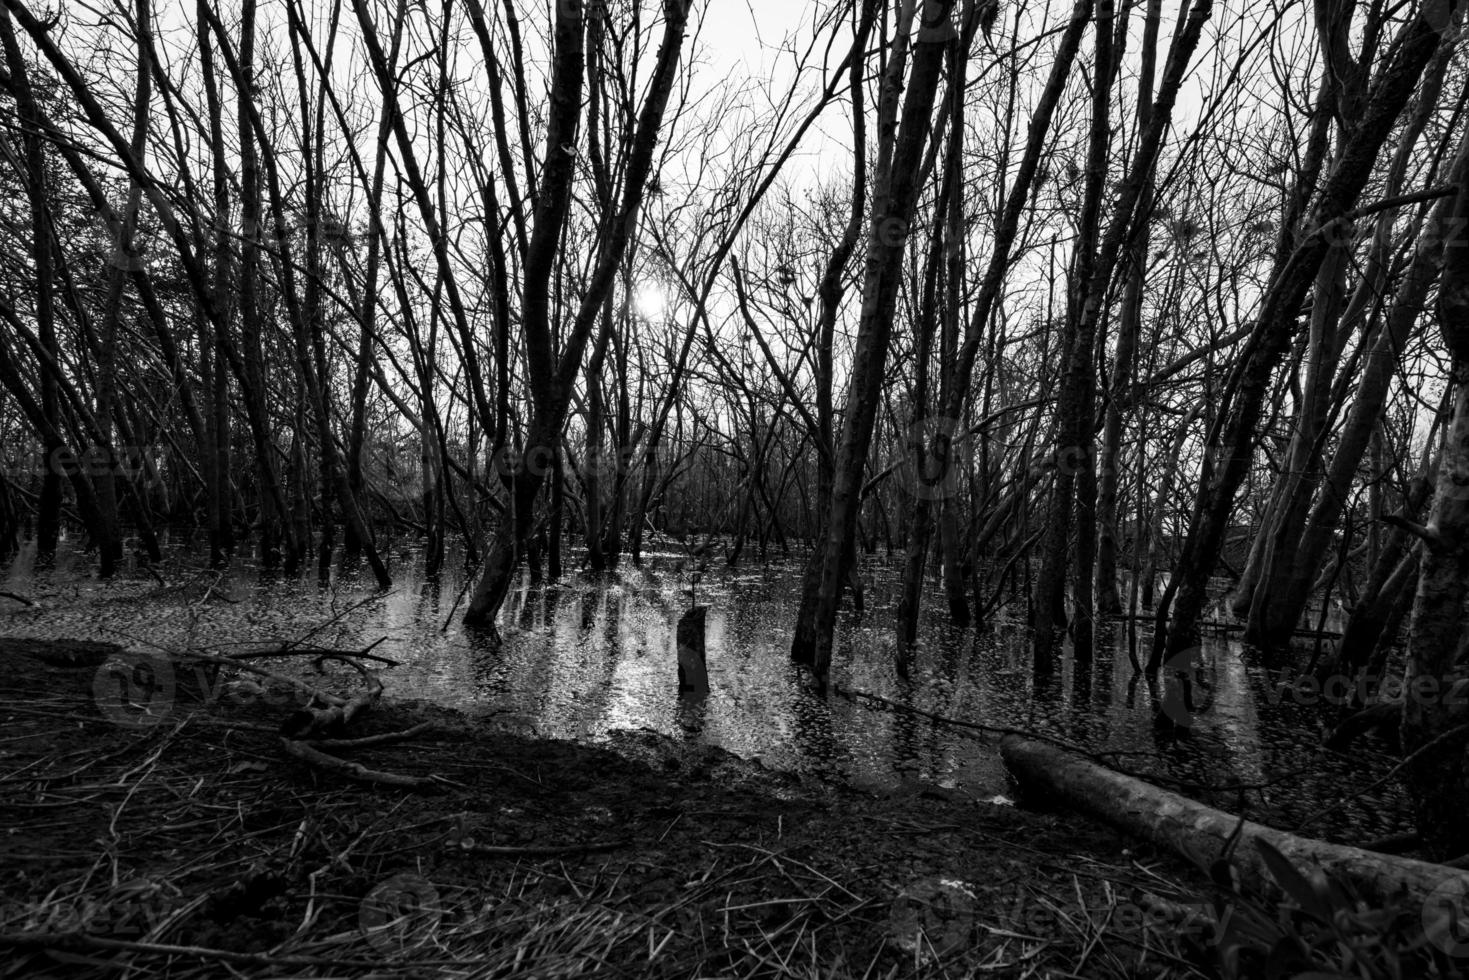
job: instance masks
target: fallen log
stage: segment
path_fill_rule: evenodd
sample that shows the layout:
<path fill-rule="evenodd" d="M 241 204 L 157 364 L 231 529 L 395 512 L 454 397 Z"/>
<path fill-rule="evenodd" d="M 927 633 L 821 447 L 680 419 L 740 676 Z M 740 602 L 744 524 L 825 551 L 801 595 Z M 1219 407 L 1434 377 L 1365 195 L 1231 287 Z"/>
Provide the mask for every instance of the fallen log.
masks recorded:
<path fill-rule="evenodd" d="M 1408 902 L 1419 905 L 1448 894 L 1469 895 L 1469 874 L 1451 867 L 1300 837 L 1251 821 L 1240 822 L 1238 817 L 1114 771 L 1043 741 L 1010 735 L 1000 741 L 1004 763 L 1024 790 L 1040 793 L 1129 834 L 1175 852 L 1206 870 L 1224 855 L 1229 839 L 1238 832 L 1239 839 L 1229 858 L 1243 889 L 1259 894 L 1276 892 L 1275 879 L 1255 842 L 1264 841 L 1298 866 L 1313 865 L 1351 885 L 1364 900 L 1376 903 Z"/>

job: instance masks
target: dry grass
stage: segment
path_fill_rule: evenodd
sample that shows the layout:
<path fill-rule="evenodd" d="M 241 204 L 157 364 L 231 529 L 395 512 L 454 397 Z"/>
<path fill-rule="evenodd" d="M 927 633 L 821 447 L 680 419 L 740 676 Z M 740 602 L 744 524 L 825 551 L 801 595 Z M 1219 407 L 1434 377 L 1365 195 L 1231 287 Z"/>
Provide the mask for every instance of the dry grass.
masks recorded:
<path fill-rule="evenodd" d="M 92 696 L 93 654 L 48 663 L 0 648 L 0 812 L 8 831 L 0 861 L 8 887 L 0 912 L 0 971 L 94 977 L 434 976 L 439 977 L 1137 977 L 1201 975 L 1182 954 L 1191 924 L 1136 909 L 1188 909 L 1191 899 L 1160 865 L 1124 851 L 1119 840 L 1075 822 L 957 799 L 880 799 L 804 784 L 714 755 L 650 765 L 599 749 L 519 738 L 383 703 L 355 724 L 351 736 L 394 733 L 431 720 L 409 740 L 334 747 L 374 771 L 435 778 L 432 794 L 354 782 L 284 755 L 277 731 L 283 709 L 210 702 L 182 686 L 165 720 L 146 730 L 125 730 L 103 718 Z"/>

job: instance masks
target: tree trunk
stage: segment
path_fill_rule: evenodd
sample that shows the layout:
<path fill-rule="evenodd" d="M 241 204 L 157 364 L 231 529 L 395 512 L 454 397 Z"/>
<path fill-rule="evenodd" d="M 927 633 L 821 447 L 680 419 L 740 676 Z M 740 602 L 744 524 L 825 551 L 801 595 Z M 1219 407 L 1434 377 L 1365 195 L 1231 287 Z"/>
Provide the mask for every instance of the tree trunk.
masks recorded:
<path fill-rule="evenodd" d="M 1001 753 L 1008 768 L 1024 788 L 1058 799 L 1068 806 L 1130 834 L 1177 853 L 1203 870 L 1226 854 L 1244 889 L 1255 894 L 1279 894 L 1279 884 L 1261 854 L 1257 841 L 1279 852 L 1299 868 L 1311 865 L 1351 883 L 1374 908 L 1386 905 L 1418 908 L 1450 887 L 1457 896 L 1469 885 L 1469 875 L 1453 868 L 1295 836 L 1212 808 L 1122 774 L 1041 741 L 1008 734 L 1001 742 Z"/>
<path fill-rule="evenodd" d="M 342 466 L 331 424 L 330 404 L 324 386 L 327 381 L 317 367 L 322 359 L 320 311 L 315 308 L 319 293 L 319 276 L 309 277 L 304 304 L 297 292 L 295 268 L 285 238 L 288 227 L 276 155 L 257 106 L 244 99 L 247 121 L 262 152 L 271 217 L 278 238 L 277 268 L 291 332 L 302 391 L 310 403 L 316 426 L 323 490 L 332 489 L 346 521 L 354 525 L 359 538 L 365 542 L 371 540 Z M 203 14 L 209 19 L 235 83 L 243 89 L 246 83 L 216 11 L 204 9 Z M 365 556 L 380 588 L 388 588 L 392 579 L 376 550 L 368 543 Z M 308 270 L 319 269 L 319 249 L 313 248 L 309 238 L 320 229 L 308 228 Z M 328 553 L 330 528 L 324 513 L 322 553 Z M 329 496 L 323 496 L 323 507 L 328 506 Z M 320 218 L 319 201 L 314 216 Z M 316 196 L 312 191 L 307 201 Z"/>
<path fill-rule="evenodd" d="M 565 333 L 559 357 L 554 349 L 550 313 L 550 284 L 571 199 L 575 163 L 566 147 L 574 147 L 582 96 L 584 60 L 584 23 L 579 2 L 557 5 L 552 88 L 545 157 L 537 200 L 535 225 L 525 258 L 522 315 L 529 375 L 533 394 L 526 452 L 509 465 L 515 517 L 502 525 L 463 621 L 469 625 L 492 625 L 524 551 L 538 492 L 559 445 L 572 390 L 588 340 L 636 230 L 657 141 L 677 74 L 691 0 L 667 0 L 663 6 L 665 22 L 661 47 L 629 151 L 620 212 L 607 224 L 595 267 L 570 329 Z M 594 9 L 593 17 L 605 15 L 601 8 Z"/>
<path fill-rule="evenodd" d="M 1391 307 L 1361 370 L 1361 381 L 1314 507 L 1305 521 L 1295 526 L 1304 528 L 1285 568 L 1263 587 L 1269 612 L 1261 631 L 1271 635 L 1293 629 L 1309 599 L 1315 575 L 1336 531 L 1355 474 L 1378 426 L 1398 364 L 1413 329 L 1426 310 L 1430 290 L 1437 277 L 1443 254 L 1441 231 L 1453 205 L 1453 198 L 1444 198 L 1434 208 L 1417 243 L 1411 264 L 1393 295 Z M 1462 142 L 1448 180 L 1458 184 L 1469 171 L 1469 140 Z"/>
<path fill-rule="evenodd" d="M 876 168 L 860 320 L 850 372 L 850 383 L 825 534 L 818 544 L 820 570 L 813 587 L 804 591 L 792 649 L 793 658 L 810 666 L 823 684 L 829 672 L 833 636 L 841 590 L 852 569 L 848 563 L 856 532 L 860 498 L 892 330 L 904 250 L 918 197 L 920 169 L 945 51 L 955 35 L 949 16 L 955 0 L 925 0 L 913 52 L 911 75 L 907 70 L 909 39 L 916 0 L 909 0 L 904 8 L 890 57 L 879 116 L 879 160 Z M 908 75 L 901 125 L 898 121 L 898 102 Z"/>
<path fill-rule="evenodd" d="M 272 569 L 284 562 L 288 572 L 296 571 L 309 541 L 300 536 L 292 519 L 293 508 L 287 499 L 267 409 L 267 367 L 262 344 L 261 279 L 260 273 L 261 239 L 264 230 L 261 207 L 260 166 L 248 108 L 255 82 L 254 56 L 256 0 L 242 0 L 237 82 L 239 97 L 236 122 L 240 152 L 242 239 L 237 294 L 240 312 L 240 350 L 226 349 L 240 389 L 255 455 L 256 477 L 260 484 L 260 551 L 263 568 Z M 219 335 L 222 342 L 227 338 L 227 330 Z"/>
<path fill-rule="evenodd" d="M 1414 805 L 1419 831 L 1433 856 L 1446 860 L 1469 852 L 1469 823 L 1462 818 L 1469 809 L 1469 725 L 1469 706 L 1449 693 L 1466 669 L 1459 659 L 1467 626 L 1465 604 L 1469 594 L 1469 230 L 1469 178 L 1461 178 L 1453 211 L 1441 227 L 1446 247 L 1437 310 L 1443 342 L 1451 358 L 1455 411 L 1445 438 L 1434 503 L 1426 527 L 1419 531 L 1423 546 L 1417 593 L 1411 616 L 1402 732 L 1404 750 L 1415 758 L 1404 774 Z"/>
<path fill-rule="evenodd" d="M 1098 614 L 1109 615 L 1122 611 L 1117 580 L 1118 495 L 1121 476 L 1121 444 L 1124 421 L 1122 400 L 1133 384 L 1141 325 L 1155 178 L 1149 173 L 1138 207 L 1139 217 L 1127 252 L 1128 275 L 1119 320 L 1118 333 L 1105 409 L 1102 439 L 1098 457 L 1097 538 L 1095 589 Z M 1138 81 L 1136 118 L 1139 131 L 1146 130 L 1151 120 L 1157 45 L 1162 6 L 1161 0 L 1148 0 Z M 1134 570 L 1138 567 L 1134 542 Z"/>
<path fill-rule="evenodd" d="M 1192 520 L 1185 555 L 1176 572 L 1178 584 L 1163 648 L 1170 657 L 1198 643 L 1198 627 L 1207 599 L 1207 587 L 1234 510 L 1234 497 L 1248 472 L 1270 377 L 1290 347 L 1301 304 L 1335 238 L 1340 237 L 1344 216 L 1356 203 L 1371 174 L 1382 145 L 1394 127 L 1439 43 L 1441 33 L 1421 11 L 1402 31 L 1392 47 L 1392 60 L 1381 68 L 1370 100 L 1344 139 L 1342 153 L 1327 178 L 1299 242 L 1284 248 L 1261 303 L 1256 328 L 1238 376 L 1239 388 L 1217 440 L 1209 447 L 1217 465 L 1210 467 L 1196 519 Z"/>
<path fill-rule="evenodd" d="M 963 250 L 947 211 L 957 203 L 957 185 L 962 176 L 963 71 L 958 44 L 951 44 L 948 61 L 950 100 L 947 155 L 943 178 L 934 210 L 946 220 L 934 222 L 927 255 L 922 298 L 916 324 L 914 382 L 911 396 L 912 413 L 905 447 L 913 472 L 904 487 L 914 500 L 909 510 L 902 579 L 896 617 L 897 641 L 902 652 L 916 644 L 926 566 L 934 524 L 934 502 L 945 497 L 945 486 L 930 483 L 930 456 L 947 455 L 958 434 L 943 418 L 930 420 L 930 364 L 939 311 L 939 275 L 950 272 L 947 255 Z M 946 306 L 942 313 L 948 335 L 951 310 Z M 939 467 L 947 471 L 947 459 Z"/>
<path fill-rule="evenodd" d="M 224 568 L 234 547 L 232 514 L 229 439 L 229 391 L 225 352 L 235 306 L 232 293 L 233 277 L 231 218 L 229 175 L 223 125 L 223 107 L 216 82 L 213 49 L 205 17 L 200 13 L 196 16 L 201 66 L 203 72 L 210 133 L 214 219 L 214 259 L 213 280 L 214 301 L 220 317 L 216 323 L 200 323 L 200 344 L 201 376 L 207 402 L 203 450 L 209 529 L 211 567 Z"/>
<path fill-rule="evenodd" d="M 55 329 L 52 224 L 41 111 L 29 79 L 29 71 L 16 40 L 8 7 L 0 21 L 0 32 L 23 133 L 22 141 L 25 164 L 25 188 L 30 207 L 30 257 L 34 270 L 34 314 L 42 347 L 54 358 L 59 356 Z M 46 421 L 45 431 L 59 433 L 54 439 L 42 434 L 43 465 L 37 513 L 37 553 L 42 559 L 54 555 L 60 531 L 63 474 L 58 461 L 64 445 L 60 440 L 60 398 L 57 383 L 41 370 L 40 409 Z"/>
<path fill-rule="evenodd" d="M 1090 127 L 1081 211 L 1069 286 L 1063 352 L 1065 371 L 1056 410 L 1058 419 L 1057 468 L 1038 584 L 1034 653 L 1037 660 L 1053 656 L 1057 630 L 1068 623 L 1064 603 L 1066 571 L 1069 565 L 1074 572 L 1072 645 L 1078 660 L 1090 659 L 1092 648 L 1096 462 L 1093 455 L 1096 373 L 1094 357 L 1099 316 L 1090 313 L 1090 296 L 1111 277 L 1112 269 L 1099 252 L 1102 202 L 1111 140 L 1110 97 L 1117 70 L 1114 49 L 1114 8 L 1112 0 L 1098 0 L 1095 21 L 1095 54 Z M 1077 518 L 1074 562 L 1067 562 L 1072 533 L 1073 507 Z"/>

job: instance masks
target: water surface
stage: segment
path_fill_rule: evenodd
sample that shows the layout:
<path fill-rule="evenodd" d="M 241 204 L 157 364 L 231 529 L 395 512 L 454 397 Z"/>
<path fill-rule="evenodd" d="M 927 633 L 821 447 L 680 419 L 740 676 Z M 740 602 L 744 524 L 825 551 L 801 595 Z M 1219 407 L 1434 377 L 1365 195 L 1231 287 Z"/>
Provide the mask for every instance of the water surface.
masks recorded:
<path fill-rule="evenodd" d="M 620 730 L 649 729 L 687 741 L 714 745 L 774 767 L 902 793 L 932 782 L 986 799 L 1009 789 L 995 739 L 865 700 L 817 693 L 787 656 L 800 579 L 799 561 L 711 568 L 692 595 L 683 555 L 664 551 L 608 576 L 573 574 L 554 584 L 519 583 L 501 614 L 501 644 L 460 625 L 462 575 L 426 582 L 413 550 L 392 553 L 393 589 L 378 594 L 366 572 L 336 572 L 331 583 L 263 576 L 244 560 L 223 576 L 204 570 L 198 548 L 178 538 L 160 572 L 164 584 L 137 567 L 107 583 L 95 579 L 92 558 L 63 552 L 53 567 L 38 569 L 28 550 L 0 570 L 0 589 L 34 597 L 36 609 L 0 599 L 0 635 L 107 639 L 131 644 L 232 652 L 309 638 L 311 644 L 357 650 L 368 646 L 402 665 L 381 673 L 390 695 L 448 705 L 548 736 L 598 741 Z M 833 671 L 835 687 L 869 693 L 941 716 L 989 725 L 1047 732 L 1106 756 L 1109 761 L 1288 829 L 1386 771 L 1387 762 L 1363 751 L 1344 758 L 1319 749 L 1323 711 L 1283 691 L 1249 653 L 1223 635 L 1207 637 L 1195 668 L 1191 707 L 1133 680 L 1125 626 L 1107 626 L 1090 669 L 1078 669 L 1068 653 L 1053 677 L 1035 675 L 1025 628 L 1007 620 L 981 630 L 952 630 L 932 596 L 908 679 L 899 676 L 892 638 L 894 565 L 877 558 L 865 560 L 867 615 L 843 620 Z M 1406 822 L 1402 801 L 1389 783 L 1310 823 L 1304 833 L 1358 841 L 1394 832 Z M 693 601 L 706 605 L 710 695 L 697 701 L 677 694 L 674 628 L 678 619 Z"/>

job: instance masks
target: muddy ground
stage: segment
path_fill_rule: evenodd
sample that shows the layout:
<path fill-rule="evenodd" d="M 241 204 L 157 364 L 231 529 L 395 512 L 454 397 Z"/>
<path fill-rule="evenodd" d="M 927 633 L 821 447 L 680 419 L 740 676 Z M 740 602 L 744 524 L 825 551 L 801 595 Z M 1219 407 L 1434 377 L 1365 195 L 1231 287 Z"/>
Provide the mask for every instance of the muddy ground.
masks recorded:
<path fill-rule="evenodd" d="M 0 640 L 0 876 L 0 972 L 15 976 L 938 977 L 1136 977 L 1209 975 L 1209 954 L 1195 871 L 1077 817 L 996 803 L 918 781 L 882 796 L 768 770 L 717 749 L 679 744 L 649 732 L 628 733 L 596 746 L 541 739 L 429 705 L 382 701 L 353 721 L 346 739 L 415 729 L 413 738 L 392 744 L 330 750 L 372 773 L 433 779 L 413 789 L 361 781 L 287 754 L 278 730 L 301 699 L 282 685 L 180 665 L 166 704 L 147 718 L 118 715 L 118 649 L 101 644 Z M 358 674 L 327 664 L 320 684 L 348 690 Z"/>

